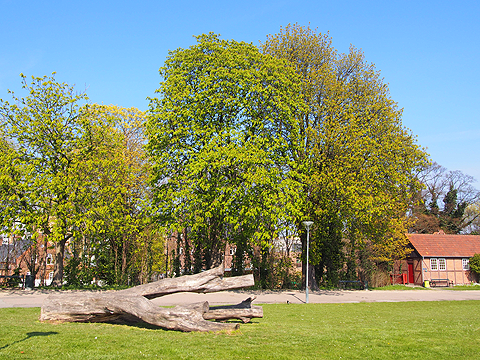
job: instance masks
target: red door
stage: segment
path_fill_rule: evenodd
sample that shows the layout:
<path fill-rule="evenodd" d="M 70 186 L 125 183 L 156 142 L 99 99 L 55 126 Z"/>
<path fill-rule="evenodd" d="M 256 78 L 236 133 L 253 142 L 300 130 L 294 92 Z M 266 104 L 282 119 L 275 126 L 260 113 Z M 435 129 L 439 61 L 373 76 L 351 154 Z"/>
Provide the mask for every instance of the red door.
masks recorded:
<path fill-rule="evenodd" d="M 414 274 L 413 263 L 408 263 L 408 283 L 414 283 Z"/>

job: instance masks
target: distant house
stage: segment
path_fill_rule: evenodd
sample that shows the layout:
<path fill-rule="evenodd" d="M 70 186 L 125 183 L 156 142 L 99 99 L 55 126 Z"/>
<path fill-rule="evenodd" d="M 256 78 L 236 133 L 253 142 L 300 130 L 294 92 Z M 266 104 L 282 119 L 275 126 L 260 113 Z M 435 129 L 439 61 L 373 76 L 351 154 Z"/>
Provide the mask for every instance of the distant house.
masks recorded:
<path fill-rule="evenodd" d="M 20 276 L 30 275 L 28 263 L 31 262 L 30 266 L 34 266 L 37 270 L 35 282 L 35 286 L 44 285 L 49 285 L 53 279 L 54 259 L 54 250 L 51 244 L 43 243 L 35 247 L 32 240 L 27 239 L 16 236 L 3 234 L 1 237 L 0 249 L 0 286 L 5 283 L 5 278 L 1 278 L 5 276 L 10 276 L 14 274 L 15 269 L 20 269 Z"/>
<path fill-rule="evenodd" d="M 11 275 L 14 269 L 18 267 L 19 260 L 21 256 L 25 251 L 29 245 L 27 241 L 21 239 L 15 240 L 8 235 L 1 234 L 0 253 L 0 275 Z"/>
<path fill-rule="evenodd" d="M 456 235 L 446 234 L 442 231 L 434 234 L 407 234 L 410 244 L 412 250 L 405 260 L 400 261 L 396 263 L 396 273 L 403 275 L 400 277 L 396 276 L 397 282 L 401 281 L 410 284 L 423 284 L 425 280 L 431 281 L 437 279 L 447 279 L 453 285 L 467 284 L 473 282 L 478 282 L 478 276 L 469 269 L 469 259 L 475 254 L 480 252 L 480 235 Z"/>

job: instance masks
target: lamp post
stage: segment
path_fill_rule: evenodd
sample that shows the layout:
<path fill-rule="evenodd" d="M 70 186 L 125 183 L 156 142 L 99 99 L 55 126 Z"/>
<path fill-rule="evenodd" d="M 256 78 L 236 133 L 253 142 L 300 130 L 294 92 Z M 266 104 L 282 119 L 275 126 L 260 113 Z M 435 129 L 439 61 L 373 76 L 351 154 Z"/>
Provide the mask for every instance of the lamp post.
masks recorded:
<path fill-rule="evenodd" d="M 309 230 L 312 225 L 313 225 L 313 221 L 303 221 L 302 223 L 306 229 L 307 231 L 307 254 L 306 273 L 306 303 L 309 303 L 309 292 L 308 288 L 309 270 Z"/>

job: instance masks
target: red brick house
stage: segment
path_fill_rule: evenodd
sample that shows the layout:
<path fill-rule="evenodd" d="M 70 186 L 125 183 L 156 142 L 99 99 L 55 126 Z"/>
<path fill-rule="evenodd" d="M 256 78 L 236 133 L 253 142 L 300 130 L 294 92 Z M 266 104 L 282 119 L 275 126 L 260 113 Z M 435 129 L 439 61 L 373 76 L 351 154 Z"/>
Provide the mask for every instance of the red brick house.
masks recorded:
<path fill-rule="evenodd" d="M 10 235 L 6 235 L 2 234 L 0 246 L 0 286 L 5 284 L 5 276 L 10 276 L 14 274 L 15 269 L 20 269 L 20 276 L 30 275 L 28 264 L 37 269 L 36 277 L 34 282 L 35 286 L 44 285 L 49 285 L 53 278 L 55 252 L 52 244 L 43 240 L 42 236 L 35 247 L 31 240 L 24 239 Z"/>
<path fill-rule="evenodd" d="M 456 235 L 446 234 L 441 231 L 434 234 L 407 234 L 412 251 L 405 260 L 397 262 L 395 268 L 397 274 L 402 274 L 402 277 L 396 276 L 397 282 L 400 277 L 404 283 L 421 285 L 427 280 L 443 279 L 454 285 L 467 284 L 474 282 L 478 282 L 478 275 L 471 271 L 469 267 L 469 259 L 475 254 L 480 252 L 480 235 Z M 447 285 L 446 281 L 441 281 L 442 285 Z"/>

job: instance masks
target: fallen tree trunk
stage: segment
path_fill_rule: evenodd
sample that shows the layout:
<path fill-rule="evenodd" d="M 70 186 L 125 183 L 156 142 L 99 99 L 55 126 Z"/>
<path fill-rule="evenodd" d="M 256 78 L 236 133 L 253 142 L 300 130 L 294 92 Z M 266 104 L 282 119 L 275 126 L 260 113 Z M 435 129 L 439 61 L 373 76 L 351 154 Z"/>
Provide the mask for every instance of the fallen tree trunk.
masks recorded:
<path fill-rule="evenodd" d="M 262 307 L 250 305 L 254 298 L 250 298 L 239 304 L 230 306 L 210 308 L 208 302 L 165 308 L 155 306 L 149 299 L 179 292 L 192 292 L 203 293 L 248 287 L 254 285 L 253 275 L 223 278 L 224 270 L 222 266 L 199 274 L 165 279 L 120 291 L 89 293 L 80 292 L 50 295 L 42 306 L 40 320 L 45 321 L 72 322 L 129 322 L 142 321 L 165 329 L 185 331 L 209 331 L 232 330 L 239 328 L 239 323 L 218 323 L 207 320 L 218 320 L 239 319 L 246 323 L 252 318 L 264 317 Z"/>
<path fill-rule="evenodd" d="M 245 323 L 249 322 L 253 318 L 263 318 L 263 308 L 260 306 L 252 306 L 251 304 L 255 299 L 257 297 L 250 297 L 236 305 L 220 306 L 211 307 L 208 312 L 203 314 L 203 318 L 207 320 L 216 320 L 223 321 L 231 319 L 238 319 Z"/>

